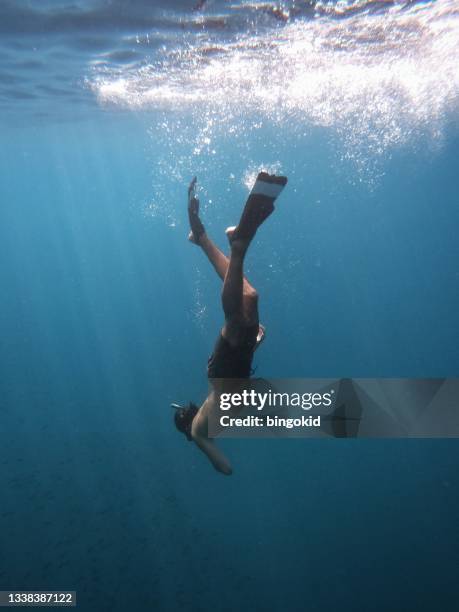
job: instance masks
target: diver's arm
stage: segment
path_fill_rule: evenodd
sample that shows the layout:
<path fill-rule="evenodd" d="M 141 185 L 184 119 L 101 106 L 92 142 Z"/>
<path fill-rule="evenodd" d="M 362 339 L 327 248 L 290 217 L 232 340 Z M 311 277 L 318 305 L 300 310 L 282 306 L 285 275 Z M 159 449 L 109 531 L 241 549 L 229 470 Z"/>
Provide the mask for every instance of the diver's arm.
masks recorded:
<path fill-rule="evenodd" d="M 206 455 L 216 470 L 226 475 L 232 475 L 232 469 L 230 463 L 222 452 L 216 445 L 213 440 L 207 437 L 207 410 L 203 407 L 196 416 L 193 421 L 191 434 L 194 442 Z"/>
<path fill-rule="evenodd" d="M 226 457 L 211 439 L 198 436 L 193 436 L 193 440 L 201 450 L 205 453 L 212 464 L 217 471 L 226 475 L 232 475 L 232 468 Z"/>

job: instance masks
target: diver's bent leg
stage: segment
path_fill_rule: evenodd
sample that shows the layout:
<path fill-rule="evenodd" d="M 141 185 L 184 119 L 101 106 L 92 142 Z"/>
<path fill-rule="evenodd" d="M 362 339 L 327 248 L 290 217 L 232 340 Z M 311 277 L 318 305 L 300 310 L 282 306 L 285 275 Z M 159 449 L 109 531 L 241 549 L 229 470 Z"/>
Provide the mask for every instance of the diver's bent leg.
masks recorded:
<path fill-rule="evenodd" d="M 200 239 L 199 244 L 213 266 L 220 278 L 224 281 L 229 265 L 229 259 L 213 242 L 206 234 L 203 234 Z M 243 278 L 243 290 L 244 294 L 251 295 L 256 291 L 245 276 Z"/>
<path fill-rule="evenodd" d="M 213 242 L 206 234 L 201 236 L 199 244 L 216 271 L 219 277 L 224 280 L 226 274 L 228 269 L 229 263 L 229 259 Z"/>

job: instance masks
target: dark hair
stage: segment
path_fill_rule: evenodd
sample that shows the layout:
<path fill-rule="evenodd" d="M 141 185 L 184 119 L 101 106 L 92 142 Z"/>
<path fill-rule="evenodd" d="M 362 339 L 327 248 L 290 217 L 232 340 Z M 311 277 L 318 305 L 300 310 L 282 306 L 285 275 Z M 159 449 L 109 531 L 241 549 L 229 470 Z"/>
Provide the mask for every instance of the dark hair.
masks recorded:
<path fill-rule="evenodd" d="M 190 402 L 187 407 L 177 409 L 174 416 L 174 420 L 177 430 L 183 433 L 189 441 L 192 441 L 191 431 L 192 425 L 193 420 L 199 409 L 196 405 Z"/>

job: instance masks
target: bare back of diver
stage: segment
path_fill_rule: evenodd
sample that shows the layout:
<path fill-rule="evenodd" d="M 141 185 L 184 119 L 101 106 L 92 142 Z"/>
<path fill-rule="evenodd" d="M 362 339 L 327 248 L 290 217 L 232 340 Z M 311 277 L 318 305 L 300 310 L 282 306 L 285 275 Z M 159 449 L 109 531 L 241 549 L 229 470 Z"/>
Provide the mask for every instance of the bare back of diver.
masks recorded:
<path fill-rule="evenodd" d="M 196 177 L 191 181 L 188 190 L 188 211 L 190 226 L 189 241 L 201 248 L 223 282 L 222 295 L 222 304 L 225 317 L 225 323 L 219 335 L 213 352 L 208 361 L 208 376 L 212 390 L 200 408 L 191 403 L 185 408 L 174 404 L 176 428 L 190 440 L 194 442 L 207 456 L 217 471 L 227 475 L 233 472 L 228 460 L 207 433 L 208 418 L 212 411 L 216 409 L 217 386 L 224 379 L 242 379 L 249 378 L 252 372 L 253 353 L 264 339 L 265 329 L 259 322 L 258 305 L 258 293 L 244 275 L 243 267 L 247 251 L 259 227 L 274 212 L 274 203 L 287 183 L 287 178 L 260 172 L 247 200 L 238 225 L 227 229 L 226 233 L 230 247 L 230 257 L 226 256 L 209 238 L 199 216 L 199 201 L 195 195 Z"/>

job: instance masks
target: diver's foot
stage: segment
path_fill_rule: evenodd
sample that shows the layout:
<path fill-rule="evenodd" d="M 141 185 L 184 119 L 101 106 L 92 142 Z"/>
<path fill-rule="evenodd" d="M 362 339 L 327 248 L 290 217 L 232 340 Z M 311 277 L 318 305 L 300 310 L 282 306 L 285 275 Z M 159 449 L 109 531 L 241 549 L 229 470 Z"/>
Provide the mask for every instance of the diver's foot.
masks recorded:
<path fill-rule="evenodd" d="M 270 175 L 265 172 L 260 172 L 246 202 L 241 218 L 238 225 L 232 233 L 230 240 L 232 244 L 237 240 L 245 240 L 249 243 L 262 223 L 271 215 L 274 210 L 274 202 L 281 193 L 287 182 L 287 177 Z"/>
<path fill-rule="evenodd" d="M 235 235 L 236 230 L 236 226 L 230 226 L 224 231 L 227 237 L 232 250 L 241 253 L 245 253 L 250 243 L 251 239 L 241 238 Z"/>
<path fill-rule="evenodd" d="M 230 244 L 231 244 L 232 239 L 235 229 L 236 231 L 236 226 L 229 226 L 225 231 L 225 233 L 227 237 Z"/>

